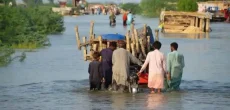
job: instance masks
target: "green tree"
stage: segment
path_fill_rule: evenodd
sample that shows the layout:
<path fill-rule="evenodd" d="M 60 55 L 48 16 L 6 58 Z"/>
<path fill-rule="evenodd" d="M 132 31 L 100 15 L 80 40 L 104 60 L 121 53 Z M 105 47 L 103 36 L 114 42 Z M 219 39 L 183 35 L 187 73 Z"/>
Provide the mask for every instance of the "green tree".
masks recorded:
<path fill-rule="evenodd" d="M 127 3 L 125 4 L 121 4 L 121 6 L 120 7 L 125 10 L 130 10 L 133 12 L 131 13 L 137 14 L 141 14 L 142 10 L 141 12 L 141 8 L 139 4 L 131 3 Z"/>
<path fill-rule="evenodd" d="M 142 14 L 145 16 L 154 17 L 158 16 L 160 13 L 162 8 L 165 8 L 167 5 L 167 1 L 169 0 L 141 0 L 140 6 L 142 10 Z"/>
<path fill-rule="evenodd" d="M 198 10 L 198 7 L 197 0 L 178 0 L 177 7 L 177 8 L 179 11 L 194 12 Z"/>

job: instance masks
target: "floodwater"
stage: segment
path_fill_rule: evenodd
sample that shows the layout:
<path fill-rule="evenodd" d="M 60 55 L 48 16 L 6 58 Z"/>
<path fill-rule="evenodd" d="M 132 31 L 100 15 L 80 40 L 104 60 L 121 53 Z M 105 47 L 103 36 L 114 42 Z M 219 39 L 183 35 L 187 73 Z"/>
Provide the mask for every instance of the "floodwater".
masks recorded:
<path fill-rule="evenodd" d="M 147 109 L 152 110 L 230 110 L 230 71 L 229 73 L 230 62 L 229 58 L 230 52 L 230 31 L 229 33 L 230 24 L 220 23 L 211 23 L 212 31 L 209 35 L 192 37 L 191 35 L 187 39 L 185 35 L 173 34 L 175 35 L 160 35 L 160 40 L 163 45 L 161 49 L 165 54 L 169 52 L 169 47 L 170 43 L 175 41 L 179 43 L 179 51 L 184 54 L 186 67 L 184 68 L 183 81 L 181 85 L 181 91 L 168 93 L 156 94 L 149 94 L 147 90 L 141 93 L 135 94 L 123 94 L 107 92 L 88 92 L 88 74 L 87 72 L 88 62 L 83 61 L 82 51 L 77 50 L 74 28 L 77 24 L 79 27 L 80 36 L 88 36 L 90 21 L 94 19 L 95 23 L 94 33 L 97 35 L 109 33 L 119 33 L 124 34 L 128 30 L 122 26 L 121 16 L 117 16 L 117 26 L 113 28 L 109 27 L 108 16 L 102 15 L 86 15 L 88 16 L 70 17 L 65 17 L 65 21 L 66 31 L 60 35 L 50 35 L 49 37 L 52 45 L 49 47 L 38 49 L 34 52 L 28 52 L 27 57 L 23 63 L 16 60 L 6 67 L 0 67 L 0 110 L 78 110 L 108 110 L 112 109 L 117 110 L 143 110 Z M 135 27 L 141 27 L 145 23 L 155 29 L 158 23 L 158 19 L 143 18 L 136 15 L 135 21 L 136 23 Z"/>

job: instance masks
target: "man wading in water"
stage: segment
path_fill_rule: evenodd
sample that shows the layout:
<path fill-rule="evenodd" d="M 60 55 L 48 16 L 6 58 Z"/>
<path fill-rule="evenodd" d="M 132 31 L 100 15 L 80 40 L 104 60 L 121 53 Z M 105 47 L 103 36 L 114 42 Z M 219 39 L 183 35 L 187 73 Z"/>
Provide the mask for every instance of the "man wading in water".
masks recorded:
<path fill-rule="evenodd" d="M 102 65 L 103 76 L 105 80 L 105 89 L 108 89 L 109 85 L 111 85 L 112 81 L 112 56 L 113 52 L 117 47 L 117 46 L 116 42 L 110 42 L 109 47 L 109 48 L 104 49 L 100 52 L 102 59 L 101 61 Z"/>
<path fill-rule="evenodd" d="M 129 75 L 130 63 L 131 62 L 140 65 L 142 65 L 142 62 L 135 57 L 129 52 L 125 49 L 126 46 L 124 41 L 119 41 L 118 43 L 119 49 L 117 49 L 113 52 L 112 59 L 113 66 L 112 68 L 113 72 L 112 79 L 113 77 L 112 84 L 113 90 L 117 91 L 118 89 L 122 92 L 123 92 L 128 89 L 128 84 L 127 80 Z"/>
<path fill-rule="evenodd" d="M 166 89 L 169 90 L 178 90 L 181 82 L 183 71 L 184 65 L 185 67 L 184 60 L 184 56 L 177 51 L 178 45 L 176 42 L 172 42 L 174 43 L 171 43 L 171 52 L 168 54 L 167 59 L 167 69 L 169 73 L 170 76 L 171 74 L 171 80 L 168 80 L 168 86 L 166 86 Z"/>

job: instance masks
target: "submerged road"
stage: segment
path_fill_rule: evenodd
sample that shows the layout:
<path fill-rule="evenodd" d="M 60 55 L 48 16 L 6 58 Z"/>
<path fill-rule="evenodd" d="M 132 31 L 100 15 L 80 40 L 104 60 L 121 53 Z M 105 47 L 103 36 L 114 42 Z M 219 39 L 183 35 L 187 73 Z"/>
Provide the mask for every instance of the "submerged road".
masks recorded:
<path fill-rule="evenodd" d="M 170 109 L 175 110 L 201 110 L 205 109 L 226 110 L 230 109 L 230 80 L 229 82 L 230 74 L 229 70 L 230 38 L 229 33 L 230 25 L 225 23 L 211 23 L 212 31 L 207 38 L 205 37 L 197 39 L 193 39 L 192 35 L 188 36 L 178 34 L 168 35 L 170 34 L 160 35 L 160 40 L 163 45 L 161 50 L 166 54 L 170 51 L 170 43 L 176 41 L 179 45 L 179 51 L 185 55 L 185 66 L 181 88 L 182 90 L 178 92 L 158 94 L 149 94 L 147 90 L 142 93 L 133 95 L 131 94 L 119 94 L 107 92 L 96 92 L 92 93 L 87 91 L 88 87 L 88 75 L 87 70 L 88 66 L 88 62 L 83 61 L 82 51 L 77 50 L 74 28 L 77 24 L 79 27 L 80 36 L 88 36 L 89 34 L 90 21 L 94 19 L 95 23 L 94 33 L 97 35 L 111 33 L 117 33 L 124 34 L 128 30 L 122 26 L 122 16 L 117 16 L 117 25 L 113 28 L 109 27 L 109 23 L 108 16 L 104 15 L 86 15 L 88 16 L 70 17 L 65 17 L 64 19 L 66 30 L 63 34 L 57 35 L 51 35 L 49 36 L 52 46 L 39 49 L 34 52 L 27 53 L 27 57 L 24 62 L 19 62 L 16 60 L 6 67 L 0 67 L 0 110 L 25 110 L 38 109 L 45 110 L 62 109 L 71 110 L 73 109 L 82 110 L 100 109 L 104 110 L 112 109 L 116 110 L 133 109 L 140 110 L 149 109 L 166 110 Z M 145 23 L 155 29 L 158 24 L 158 18 L 144 18 L 136 15 L 135 22 L 135 27 L 141 27 Z"/>

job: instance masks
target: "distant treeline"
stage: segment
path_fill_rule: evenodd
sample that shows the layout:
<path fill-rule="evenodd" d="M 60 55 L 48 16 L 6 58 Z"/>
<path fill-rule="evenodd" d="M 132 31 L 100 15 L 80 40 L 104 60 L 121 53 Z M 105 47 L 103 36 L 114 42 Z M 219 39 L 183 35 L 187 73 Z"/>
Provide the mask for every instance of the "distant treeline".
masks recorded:
<path fill-rule="evenodd" d="M 64 27 L 63 18 L 62 16 L 57 14 L 58 13 L 53 13 L 50 6 L 38 6 L 34 7 L 26 6 L 27 7 L 21 6 L 11 6 L 13 7 L 5 6 L 0 6 L 0 59 L 0 65 L 2 65 L 6 64 L 12 60 L 13 59 L 9 56 L 14 52 L 14 49 L 32 49 L 42 47 L 46 45 L 49 45 L 49 41 L 47 37 L 47 35 L 57 33 L 64 31 Z"/>
<path fill-rule="evenodd" d="M 176 11 L 174 10 L 182 11 L 193 12 L 198 10 L 197 0 L 146 0 L 141 0 L 140 4 L 132 3 L 121 4 L 120 7 L 125 10 L 131 10 L 134 14 L 138 14 L 150 17 L 158 17 L 160 14 L 161 10 L 171 10 Z M 206 1 L 204 0 L 198 0 L 199 1 Z"/>

